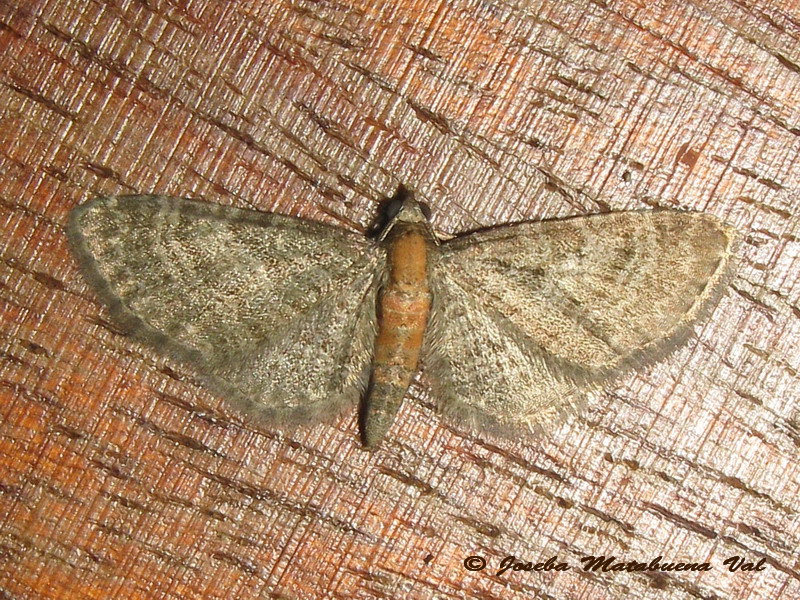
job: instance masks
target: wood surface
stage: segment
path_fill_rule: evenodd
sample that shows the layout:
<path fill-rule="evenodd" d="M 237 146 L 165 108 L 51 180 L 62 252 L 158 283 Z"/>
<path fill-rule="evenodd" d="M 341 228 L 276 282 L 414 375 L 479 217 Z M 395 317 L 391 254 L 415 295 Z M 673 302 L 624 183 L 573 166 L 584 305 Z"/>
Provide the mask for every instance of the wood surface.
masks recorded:
<path fill-rule="evenodd" d="M 22 0 L 0 2 L 0 596 L 4 600 L 73 598 L 478 599 L 800 599 L 800 415 L 800 217 L 800 4 L 789 0 L 605 1 L 332 0 L 168 1 Z M 442 425 L 426 387 L 415 384 L 385 442 L 372 453 L 360 448 L 355 412 L 334 422 L 286 433 L 249 424 L 200 385 L 193 371 L 122 335 L 81 276 L 65 240 L 69 209 L 99 194 L 169 194 L 301 216 L 364 231 L 373 222 L 377 203 L 404 183 L 432 206 L 436 229 L 451 234 L 491 224 L 634 208 L 669 207 L 712 212 L 743 232 L 739 266 L 721 305 L 682 350 L 593 397 L 585 412 L 538 439 L 492 440 Z M 579 559 L 590 554 L 640 561 L 710 562 L 710 571 L 585 572 Z M 534 564 L 555 555 L 570 571 L 496 571 L 509 554 Z M 722 562 L 735 555 L 763 569 L 731 572 Z M 470 572 L 463 561 L 484 556 L 487 568 Z"/>

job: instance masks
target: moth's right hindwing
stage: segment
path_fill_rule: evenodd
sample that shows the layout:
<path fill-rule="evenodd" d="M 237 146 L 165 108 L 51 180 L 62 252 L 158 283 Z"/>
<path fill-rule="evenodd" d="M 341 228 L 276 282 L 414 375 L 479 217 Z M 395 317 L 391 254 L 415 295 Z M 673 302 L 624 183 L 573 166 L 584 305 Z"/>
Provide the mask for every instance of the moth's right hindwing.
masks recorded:
<path fill-rule="evenodd" d="M 458 419 L 465 414 L 475 426 L 495 426 L 499 429 L 535 429 L 577 406 L 586 391 L 612 379 L 623 371 L 652 362 L 670 351 L 716 303 L 731 267 L 735 232 L 707 214 L 671 211 L 632 211 L 506 226 L 458 237 L 443 244 L 432 266 L 433 316 L 423 357 L 435 395 L 443 398 L 445 411 Z"/>

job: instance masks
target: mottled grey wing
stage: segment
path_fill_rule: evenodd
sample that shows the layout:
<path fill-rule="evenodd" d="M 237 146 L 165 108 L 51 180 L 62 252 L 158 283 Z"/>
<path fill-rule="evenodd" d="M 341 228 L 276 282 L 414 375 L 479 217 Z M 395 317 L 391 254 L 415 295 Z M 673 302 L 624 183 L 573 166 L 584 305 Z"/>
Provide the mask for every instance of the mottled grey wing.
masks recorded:
<path fill-rule="evenodd" d="M 442 245 L 432 267 L 433 314 L 428 330 L 423 358 L 434 394 L 443 399 L 445 413 L 470 424 L 499 430 L 534 429 L 575 407 L 587 391 L 626 370 L 659 359 L 689 334 L 693 324 L 714 307 L 730 268 L 735 232 L 709 215 L 672 211 L 646 212 L 624 212 L 506 226 L 458 237 Z"/>
<path fill-rule="evenodd" d="M 182 199 L 153 196 L 99 198 L 77 208 L 72 214 L 68 232 L 83 269 L 119 322 L 144 341 L 194 365 L 216 392 L 257 416 L 277 422 L 296 422 L 336 415 L 349 403 L 356 403 L 366 386 L 375 333 L 375 286 L 385 260 L 384 250 L 354 233 L 313 222 Z"/>

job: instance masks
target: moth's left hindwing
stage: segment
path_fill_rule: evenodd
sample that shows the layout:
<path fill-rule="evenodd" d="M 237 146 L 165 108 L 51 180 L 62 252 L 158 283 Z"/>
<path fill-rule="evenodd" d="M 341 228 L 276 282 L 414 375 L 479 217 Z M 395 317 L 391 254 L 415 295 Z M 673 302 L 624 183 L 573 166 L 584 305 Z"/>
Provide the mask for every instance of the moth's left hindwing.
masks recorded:
<path fill-rule="evenodd" d="M 375 333 L 375 287 L 386 260 L 383 249 L 359 235 L 314 222 L 176 198 L 156 196 L 98 198 L 72 211 L 68 234 L 85 273 L 110 308 L 115 318 L 137 337 L 196 366 L 214 389 L 252 414 L 280 423 L 334 417 L 345 407 L 356 403 L 367 384 Z"/>

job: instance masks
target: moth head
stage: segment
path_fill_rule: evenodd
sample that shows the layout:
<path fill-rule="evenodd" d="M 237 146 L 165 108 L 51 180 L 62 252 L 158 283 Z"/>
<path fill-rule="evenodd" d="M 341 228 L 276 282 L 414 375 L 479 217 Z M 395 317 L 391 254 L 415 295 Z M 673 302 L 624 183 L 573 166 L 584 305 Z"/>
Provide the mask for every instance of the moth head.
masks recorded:
<path fill-rule="evenodd" d="M 429 206 L 425 203 L 416 200 L 413 192 L 401 186 L 399 190 L 386 206 L 384 214 L 385 222 L 386 223 L 381 232 L 380 239 L 385 239 L 391 230 L 400 223 L 405 224 L 420 224 L 433 240 L 437 239 L 430 224 L 431 211 Z"/>

